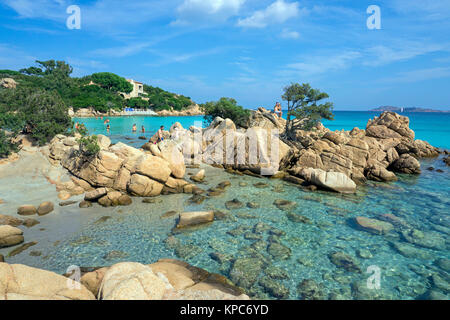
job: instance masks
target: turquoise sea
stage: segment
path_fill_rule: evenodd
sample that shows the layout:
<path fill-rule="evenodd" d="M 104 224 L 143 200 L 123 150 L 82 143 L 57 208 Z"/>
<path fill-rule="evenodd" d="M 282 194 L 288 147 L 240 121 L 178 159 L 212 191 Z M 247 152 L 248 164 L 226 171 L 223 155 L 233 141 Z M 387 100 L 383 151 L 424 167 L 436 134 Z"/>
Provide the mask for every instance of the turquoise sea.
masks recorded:
<path fill-rule="evenodd" d="M 93 118 L 74 118 L 75 122 L 85 123 L 91 134 L 100 134 L 110 135 L 113 141 L 118 141 L 126 137 L 131 138 L 143 135 L 139 133 L 143 124 L 147 132 L 145 135 L 149 137 L 157 131 L 160 125 L 164 125 L 167 131 L 173 123 L 178 121 L 186 128 L 192 125 L 202 126 L 203 120 L 203 116 L 193 116 L 191 117 L 122 117 L 118 118 L 110 117 L 111 132 L 108 134 L 106 130 L 106 126 L 103 122 L 106 118 L 102 120 Z M 416 133 L 416 138 L 430 142 L 434 146 L 442 148 L 450 148 L 450 113 L 405 113 L 401 114 L 410 118 L 410 126 Z M 335 121 L 324 121 L 324 125 L 332 130 L 350 130 L 356 127 L 364 130 L 368 121 L 381 113 L 378 112 L 335 111 Z M 138 133 L 133 135 L 131 131 L 133 124 L 137 124 Z"/>
<path fill-rule="evenodd" d="M 242 286 L 251 297 L 267 299 L 419 299 L 429 297 L 448 299 L 450 295 L 450 197 L 450 171 L 441 158 L 422 161 L 423 172 L 420 176 L 399 175 L 399 181 L 392 183 L 370 183 L 360 187 L 356 195 L 342 195 L 325 192 L 308 192 L 284 181 L 227 174 L 222 170 L 206 166 L 206 182 L 199 186 L 206 190 L 223 181 L 230 181 L 231 185 L 222 195 L 196 199 L 184 194 L 157 197 L 153 204 L 146 204 L 136 197 L 130 207 L 104 208 L 96 205 L 92 210 L 82 211 L 77 205 L 60 208 L 59 215 L 68 219 L 53 227 L 68 231 L 58 233 L 58 241 L 53 244 L 37 244 L 34 249 L 42 251 L 42 257 L 31 257 L 25 252 L 7 260 L 11 263 L 22 263 L 63 273 L 70 265 L 87 266 L 106 266 L 122 261 L 135 261 L 148 264 L 163 258 L 181 259 L 212 272 L 223 274 Z M 178 121 L 187 128 L 203 117 L 165 118 L 149 117 L 145 118 L 111 118 L 111 137 L 114 142 L 121 141 L 140 146 L 143 142 L 130 130 L 133 124 L 147 127 L 147 138 L 163 123 L 168 129 L 173 122 Z M 438 147 L 450 148 L 450 114 L 408 114 L 418 139 L 423 139 Z M 204 227 L 183 233 L 173 232 L 177 212 L 211 210 L 225 212 L 224 218 Z M 354 218 L 358 216 L 381 219 L 383 214 L 392 214 L 399 218 L 398 226 L 391 234 L 383 236 L 362 231 L 355 226 Z M 336 121 L 324 123 L 331 129 L 365 128 L 368 119 L 378 114 L 365 112 L 336 112 Z M 104 122 L 94 119 L 76 119 L 86 124 L 91 133 L 106 134 Z M 293 206 L 281 210 L 273 203 L 279 199 L 293 201 Z M 224 203 L 237 198 L 244 205 L 240 208 L 229 210 Z M 367 285 L 374 273 L 378 269 L 380 277 L 379 287 L 371 287 Z M 189 174 L 195 173 L 200 169 L 187 169 Z M 344 257 L 337 266 L 335 258 Z"/>

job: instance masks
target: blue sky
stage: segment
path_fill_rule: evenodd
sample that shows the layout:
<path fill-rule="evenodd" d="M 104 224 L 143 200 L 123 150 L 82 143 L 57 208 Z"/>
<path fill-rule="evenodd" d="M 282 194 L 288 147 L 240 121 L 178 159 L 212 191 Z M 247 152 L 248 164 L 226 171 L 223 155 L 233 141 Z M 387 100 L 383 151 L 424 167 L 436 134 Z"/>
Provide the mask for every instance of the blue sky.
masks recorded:
<path fill-rule="evenodd" d="M 384 105 L 411 107 L 429 107 L 450 110 L 450 0 L 386 0 L 382 1 L 292 0 L 98 0 L 85 1 L 44 0 L 0 0 L 0 69 L 18 69 L 32 65 L 35 60 L 59 59 L 67 61 L 74 66 L 74 77 L 96 72 L 109 71 L 191 97 L 198 103 L 217 99 L 223 96 L 236 98 L 241 105 L 249 108 L 272 107 L 276 101 L 280 101 L 283 87 L 292 82 L 306 82 L 328 93 L 337 110 L 361 110 Z M 66 26 L 67 15 L 66 10 L 69 5 L 78 5 L 81 10 L 81 30 L 69 30 Z M 381 10 L 381 30 L 369 30 L 365 22 L 370 15 L 366 11 L 369 5 L 378 5 Z"/>

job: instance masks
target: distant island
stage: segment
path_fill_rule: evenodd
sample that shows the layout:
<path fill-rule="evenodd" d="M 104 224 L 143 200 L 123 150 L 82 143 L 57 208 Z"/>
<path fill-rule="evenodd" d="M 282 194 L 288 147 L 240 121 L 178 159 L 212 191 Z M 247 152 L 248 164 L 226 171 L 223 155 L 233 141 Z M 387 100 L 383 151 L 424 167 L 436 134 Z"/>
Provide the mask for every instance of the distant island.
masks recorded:
<path fill-rule="evenodd" d="M 432 109 L 428 108 L 422 108 L 416 107 L 406 108 L 390 106 L 382 106 L 368 111 L 381 112 L 389 111 L 394 112 L 404 112 L 408 113 L 415 112 L 420 112 L 439 113 L 446 113 L 450 112 L 450 111 Z"/>

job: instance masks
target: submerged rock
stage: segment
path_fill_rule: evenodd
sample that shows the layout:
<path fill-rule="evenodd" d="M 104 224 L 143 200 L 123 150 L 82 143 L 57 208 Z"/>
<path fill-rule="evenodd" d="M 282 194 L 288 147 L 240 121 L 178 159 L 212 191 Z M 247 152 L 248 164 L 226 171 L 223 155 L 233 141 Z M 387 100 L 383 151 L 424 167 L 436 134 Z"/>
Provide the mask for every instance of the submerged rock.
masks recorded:
<path fill-rule="evenodd" d="M 391 246 L 398 252 L 402 255 L 408 258 L 413 258 L 427 260 L 432 259 L 433 255 L 429 253 L 414 246 L 410 245 L 406 243 L 394 242 L 390 242 Z"/>
<path fill-rule="evenodd" d="M 298 293 L 303 300 L 323 300 L 325 299 L 325 295 L 323 291 L 323 286 L 318 284 L 314 280 L 310 279 L 305 279 L 299 284 L 297 289 Z"/>
<path fill-rule="evenodd" d="M 357 225 L 362 229 L 366 231 L 374 234 L 383 235 L 387 234 L 394 229 L 394 226 L 390 223 L 374 219 L 372 219 L 364 217 L 356 217 L 355 220 Z"/>
<path fill-rule="evenodd" d="M 10 252 L 9 251 L 8 257 L 12 257 L 21 253 L 31 247 L 37 244 L 37 242 L 28 242 L 15 249 Z"/>
<path fill-rule="evenodd" d="M 270 278 L 276 280 L 282 280 L 289 279 L 289 275 L 288 272 L 281 268 L 274 266 L 268 266 L 268 267 L 264 269 L 264 273 Z"/>
<path fill-rule="evenodd" d="M 283 284 L 278 281 L 276 281 L 266 276 L 267 277 L 262 277 L 259 281 L 259 283 L 265 290 L 268 293 L 272 296 L 278 299 L 285 299 L 289 298 L 289 289 L 284 286 Z"/>
<path fill-rule="evenodd" d="M 270 243 L 267 250 L 270 255 L 276 260 L 286 260 L 290 258 L 291 254 L 291 249 L 278 242 L 274 242 Z"/>
<path fill-rule="evenodd" d="M 23 205 L 19 207 L 17 211 L 17 214 L 24 216 L 34 215 L 37 214 L 37 210 L 35 206 L 31 205 Z"/>
<path fill-rule="evenodd" d="M 353 272 L 362 273 L 362 271 L 358 264 L 358 261 L 354 258 L 347 254 L 343 252 L 336 252 L 329 255 L 329 257 L 330 261 L 338 267 L 344 268 L 346 271 Z"/>
<path fill-rule="evenodd" d="M 276 199 L 273 204 L 279 209 L 282 210 L 290 210 L 296 207 L 297 205 L 297 203 L 296 202 L 280 199 Z"/>
<path fill-rule="evenodd" d="M 259 276 L 262 271 L 263 266 L 263 262 L 256 258 L 238 258 L 234 263 L 231 269 L 230 273 L 230 277 L 233 283 L 245 289 L 250 289 L 257 280 Z"/>
<path fill-rule="evenodd" d="M 11 216 L 5 215 L 0 214 L 0 225 L 9 225 L 15 227 L 16 227 L 22 224 L 23 222 L 23 220 L 16 218 Z"/>
<path fill-rule="evenodd" d="M 88 201 L 84 201 L 86 200 L 82 201 L 79 203 L 79 207 L 82 208 L 88 208 L 93 206 L 92 203 L 93 202 Z"/>
<path fill-rule="evenodd" d="M 124 259 L 128 257 L 129 255 L 128 253 L 116 250 L 114 250 L 110 252 L 103 256 L 103 259 L 108 260 L 113 260 Z"/>
<path fill-rule="evenodd" d="M 1 225 L 0 228 L 0 248 L 13 246 L 21 243 L 24 241 L 23 232 L 23 231 L 16 227 L 13 227 L 9 225 Z"/>
<path fill-rule="evenodd" d="M 180 218 L 178 224 L 177 223 L 177 228 L 184 228 L 212 222 L 213 220 L 214 222 L 214 212 L 212 211 L 206 211 L 204 212 L 184 212 L 180 214 Z"/>
<path fill-rule="evenodd" d="M 228 201 L 225 204 L 225 205 L 228 210 L 232 210 L 239 209 L 244 207 L 244 203 L 243 203 L 237 199 L 232 199 L 234 200 Z"/>
<path fill-rule="evenodd" d="M 54 209 L 54 205 L 52 202 L 49 201 L 41 203 L 37 210 L 37 214 L 40 216 L 45 215 L 53 211 Z"/>
<path fill-rule="evenodd" d="M 311 224 L 311 220 L 309 218 L 302 215 L 290 212 L 286 214 L 287 218 L 291 221 L 297 223 Z"/>

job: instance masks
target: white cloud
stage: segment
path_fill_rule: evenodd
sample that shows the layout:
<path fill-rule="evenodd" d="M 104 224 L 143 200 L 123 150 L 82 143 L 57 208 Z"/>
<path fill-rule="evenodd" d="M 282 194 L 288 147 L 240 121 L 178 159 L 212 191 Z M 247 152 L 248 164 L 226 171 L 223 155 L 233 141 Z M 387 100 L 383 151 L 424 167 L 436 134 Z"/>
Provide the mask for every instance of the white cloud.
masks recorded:
<path fill-rule="evenodd" d="M 286 39 L 298 39 L 300 36 L 299 32 L 290 30 L 288 29 L 283 29 L 281 34 L 281 38 Z"/>
<path fill-rule="evenodd" d="M 254 12 L 251 16 L 239 20 L 237 24 L 238 26 L 250 28 L 263 28 L 270 24 L 283 23 L 290 19 L 294 18 L 307 13 L 306 9 L 299 9 L 299 3 L 297 2 L 290 3 L 283 0 L 277 0 L 265 9 Z"/>
<path fill-rule="evenodd" d="M 171 24 L 173 25 L 185 25 L 194 23 L 197 24 L 204 21 L 221 23 L 225 21 L 229 18 L 239 13 L 242 6 L 247 0 L 185 0 L 177 9 L 178 19 Z"/>
<path fill-rule="evenodd" d="M 319 75 L 331 71 L 341 70 L 349 68 L 355 60 L 361 58 L 362 54 L 357 51 L 348 51 L 340 53 L 334 55 L 320 56 L 317 55 L 304 58 L 301 62 L 293 63 L 288 65 L 284 73 L 287 74 L 296 74 L 302 76 L 310 76 Z"/>
<path fill-rule="evenodd" d="M 0 69 L 9 69 L 16 70 L 34 65 L 35 61 L 37 58 L 19 49 L 14 47 L 10 44 L 0 44 Z"/>
<path fill-rule="evenodd" d="M 397 83 L 401 82 L 406 83 L 418 82 L 423 81 L 450 77 L 450 67 L 438 67 L 434 68 L 430 68 L 414 70 L 412 71 L 402 72 L 393 77 L 391 77 L 380 80 L 382 82 Z"/>
<path fill-rule="evenodd" d="M 436 52 L 449 50 L 449 44 L 428 44 L 421 42 L 403 42 L 394 45 L 390 47 L 383 45 L 375 46 L 370 48 L 366 50 L 367 58 L 363 65 L 372 66 L 377 66 L 386 65 L 395 62 L 404 61 L 409 60 L 416 57 Z"/>

